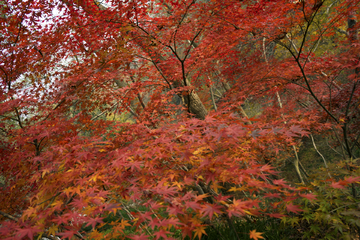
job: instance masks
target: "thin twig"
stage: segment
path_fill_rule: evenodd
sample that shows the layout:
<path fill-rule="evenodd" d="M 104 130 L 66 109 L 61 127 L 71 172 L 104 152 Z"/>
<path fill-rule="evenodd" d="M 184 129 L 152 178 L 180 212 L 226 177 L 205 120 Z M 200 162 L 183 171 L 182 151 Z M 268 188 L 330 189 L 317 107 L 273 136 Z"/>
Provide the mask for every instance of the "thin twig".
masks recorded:
<path fill-rule="evenodd" d="M 316 145 L 312 134 L 310 134 L 310 135 L 314 148 L 319 155 L 320 155 L 324 162 L 325 167 L 327 170 L 329 177 L 332 178 L 330 172 L 329 172 L 327 163 L 325 158 L 324 157 L 317 148 L 317 147 Z"/>

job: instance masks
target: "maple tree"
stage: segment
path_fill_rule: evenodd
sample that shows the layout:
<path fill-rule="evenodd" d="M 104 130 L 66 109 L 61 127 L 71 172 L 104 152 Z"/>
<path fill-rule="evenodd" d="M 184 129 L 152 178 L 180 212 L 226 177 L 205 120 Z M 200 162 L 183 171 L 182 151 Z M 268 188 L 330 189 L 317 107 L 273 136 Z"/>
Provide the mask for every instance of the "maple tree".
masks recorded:
<path fill-rule="evenodd" d="M 357 18 L 359 14 L 357 1 L 283 1 L 164 0 L 154 1 L 119 1 L 65 0 L 60 1 L 32 0 L 25 1 L 9 0 L 0 2 L 1 15 L 0 110 L 0 175 L 5 182 L 0 190 L 1 235 L 6 239 L 32 239 L 39 236 L 50 239 L 80 238 L 107 239 L 124 238 L 139 239 L 175 237 L 175 230 L 181 230 L 181 237 L 202 237 L 217 218 L 231 226 L 234 220 L 254 216 L 280 217 L 303 212 L 295 201 L 299 198 L 313 201 L 317 195 L 306 192 L 309 188 L 291 186 L 279 176 L 277 158 L 296 148 L 302 138 L 315 134 L 334 135 L 345 159 L 355 160 L 359 154 L 359 99 L 360 49 Z M 333 178 L 328 171 L 332 189 L 351 188 L 353 197 L 357 197 L 357 161 L 345 165 L 351 175 L 342 180 Z M 307 183 L 295 157 L 294 164 L 300 182 Z M 253 114 L 245 105 L 249 102 L 261 106 Z M 248 233 L 253 240 L 263 238 L 260 232 L 253 230 Z M 106 216 L 126 214 L 112 221 L 105 221 Z M 130 205 L 143 206 L 142 210 L 132 211 Z M 111 227 L 111 232 L 103 233 L 104 227 Z"/>

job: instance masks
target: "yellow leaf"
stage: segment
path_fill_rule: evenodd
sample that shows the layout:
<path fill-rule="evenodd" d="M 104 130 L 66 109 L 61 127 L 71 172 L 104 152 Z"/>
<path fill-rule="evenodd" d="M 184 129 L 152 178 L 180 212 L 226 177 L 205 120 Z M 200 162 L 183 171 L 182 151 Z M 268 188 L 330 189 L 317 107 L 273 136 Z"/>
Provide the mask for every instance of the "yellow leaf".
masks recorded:
<path fill-rule="evenodd" d="M 118 232 L 123 233 L 125 229 L 126 226 L 131 226 L 131 224 L 129 224 L 127 220 L 123 220 L 123 218 L 119 224 L 115 224 L 115 226 L 113 228 L 114 233 Z"/>
<path fill-rule="evenodd" d="M 219 189 L 224 188 L 217 183 L 219 182 L 213 182 L 212 187 L 217 194 L 218 190 Z"/>
<path fill-rule="evenodd" d="M 50 205 L 52 206 L 61 206 L 63 203 L 63 201 L 61 200 L 57 200 Z"/>
<path fill-rule="evenodd" d="M 43 232 L 40 232 L 37 238 L 37 240 L 41 240 L 42 238 Z"/>
<path fill-rule="evenodd" d="M 93 230 L 90 234 L 89 239 L 101 239 L 103 238 L 103 234 L 97 231 L 98 230 Z"/>
<path fill-rule="evenodd" d="M 176 175 L 174 174 L 170 174 L 169 177 L 172 182 L 173 180 Z"/>
<path fill-rule="evenodd" d="M 234 186 L 234 187 L 231 188 L 227 191 L 234 192 L 239 191 L 239 188 L 238 188 Z"/>
<path fill-rule="evenodd" d="M 49 228 L 48 232 L 50 236 L 51 235 L 55 236 L 57 231 L 58 231 L 58 227 L 55 225 L 53 225 Z"/>
<path fill-rule="evenodd" d="M 28 218 L 32 217 L 32 215 L 36 215 L 36 208 L 30 207 L 24 211 L 23 214 L 22 219 L 24 219 L 24 220 Z"/>
<path fill-rule="evenodd" d="M 265 238 L 260 235 L 263 234 L 255 231 L 257 230 L 253 230 L 251 231 L 250 232 L 250 238 L 256 240 L 260 239 L 264 239 Z"/>
<path fill-rule="evenodd" d="M 207 151 L 207 147 L 201 147 L 197 149 L 193 152 L 193 155 L 196 155 L 200 153 L 205 152 L 206 149 Z"/>
<path fill-rule="evenodd" d="M 39 226 L 44 225 L 45 220 L 46 219 L 42 218 L 36 222 L 36 226 Z"/>
<path fill-rule="evenodd" d="M 121 219 L 120 225 L 123 229 L 127 226 L 131 226 L 131 224 L 129 224 L 129 222 L 127 220 Z"/>
<path fill-rule="evenodd" d="M 194 239 L 197 235 L 200 240 L 202 236 L 202 234 L 203 234 L 207 235 L 205 231 L 205 226 L 201 225 L 203 226 L 199 226 L 195 228 L 195 232 Z"/>
<path fill-rule="evenodd" d="M 191 221 L 193 225 L 201 225 L 202 222 L 200 218 L 196 217 L 191 219 L 190 218 L 190 223 Z"/>
<path fill-rule="evenodd" d="M 242 210 L 245 211 L 243 212 L 249 215 L 254 215 L 252 213 L 246 210 Z"/>
<path fill-rule="evenodd" d="M 81 188 L 79 184 L 77 187 L 73 189 L 75 193 L 79 194 L 80 196 L 81 192 Z"/>
<path fill-rule="evenodd" d="M 96 174 L 92 176 L 89 180 L 90 181 L 96 182 L 96 181 L 98 177 L 98 175 Z"/>
<path fill-rule="evenodd" d="M 50 173 L 49 172 L 48 170 L 44 170 L 42 173 L 42 177 L 43 179 L 46 173 Z"/>
<path fill-rule="evenodd" d="M 65 196 L 69 197 L 70 193 L 73 191 L 71 187 L 66 188 L 63 192 L 67 195 Z"/>
<path fill-rule="evenodd" d="M 173 186 L 177 186 L 181 192 L 182 189 L 182 185 L 184 184 L 177 182 L 175 182 L 171 185 Z"/>

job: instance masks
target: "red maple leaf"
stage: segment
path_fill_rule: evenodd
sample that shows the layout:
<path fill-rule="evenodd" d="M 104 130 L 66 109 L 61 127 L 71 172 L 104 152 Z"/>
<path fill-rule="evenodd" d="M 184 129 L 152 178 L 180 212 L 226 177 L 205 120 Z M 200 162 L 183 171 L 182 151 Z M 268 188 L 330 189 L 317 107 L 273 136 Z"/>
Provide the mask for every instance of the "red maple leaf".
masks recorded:
<path fill-rule="evenodd" d="M 147 235 L 143 233 L 144 234 L 139 235 L 131 236 L 128 238 L 135 240 L 148 240 L 150 236 Z"/>
<path fill-rule="evenodd" d="M 98 217 L 94 218 L 90 218 L 88 221 L 87 219 L 88 223 L 86 226 L 90 226 L 91 225 L 93 229 L 94 229 L 96 225 L 103 222 L 103 220 L 102 222 L 103 217 Z"/>
<path fill-rule="evenodd" d="M 189 208 L 196 210 L 197 209 L 201 209 L 201 205 L 198 203 L 194 201 L 187 201 L 185 204 L 186 207 Z"/>
<path fill-rule="evenodd" d="M 232 216 L 239 217 L 243 216 L 244 214 L 244 212 L 235 208 L 231 208 L 227 209 L 228 216 L 231 218 Z"/>
<path fill-rule="evenodd" d="M 298 207 L 299 206 L 294 205 L 291 203 L 290 203 L 286 205 L 286 208 L 288 212 L 292 212 L 297 214 L 302 211 L 304 211 Z"/>
<path fill-rule="evenodd" d="M 168 227 L 170 225 L 174 225 L 172 226 L 178 225 L 180 224 L 179 220 L 175 218 L 168 218 L 170 219 L 166 219 L 161 222 L 161 226 L 166 226 Z"/>
<path fill-rule="evenodd" d="M 205 204 L 200 211 L 203 215 L 205 218 L 205 216 L 209 216 L 210 220 L 212 219 L 214 213 L 220 214 L 222 213 L 221 208 L 223 207 L 219 206 L 218 206 L 214 204 Z"/>
<path fill-rule="evenodd" d="M 277 180 L 273 180 L 273 182 L 275 185 L 279 185 L 284 187 L 287 186 L 286 181 L 285 183 L 284 179 L 281 179 Z"/>
<path fill-rule="evenodd" d="M 67 238 L 71 239 L 76 233 L 77 235 L 77 231 L 71 230 L 73 231 L 69 230 L 62 233 L 57 234 L 63 237 L 63 238 Z"/>
<path fill-rule="evenodd" d="M 299 196 L 306 198 L 309 200 L 316 200 L 316 195 L 312 193 L 307 193 L 309 194 L 299 194 Z"/>
<path fill-rule="evenodd" d="M 343 182 L 333 182 L 329 185 L 332 187 L 338 189 L 344 189 L 345 187 L 343 186 L 347 185 Z"/>
<path fill-rule="evenodd" d="M 164 239 L 169 239 L 167 235 L 167 234 L 171 234 L 170 233 L 169 231 L 166 231 L 162 229 L 160 229 L 160 230 L 154 233 L 154 234 L 156 238 L 154 239 L 160 239 L 162 237 Z"/>
<path fill-rule="evenodd" d="M 351 183 L 360 182 L 360 176 L 350 176 L 346 178 L 345 177 L 344 181 L 350 184 Z"/>
<path fill-rule="evenodd" d="M 310 133 L 309 132 L 302 130 L 304 129 L 298 126 L 294 125 L 290 127 L 290 131 L 292 131 L 292 132 L 300 135 L 301 136 L 306 136 Z"/>
<path fill-rule="evenodd" d="M 29 227 L 31 228 L 18 229 L 17 233 L 16 231 L 16 236 L 20 239 L 22 239 L 26 236 L 32 240 L 35 235 L 40 231 L 38 228 L 33 228 Z"/>
<path fill-rule="evenodd" d="M 270 213 L 272 214 L 268 214 L 268 216 L 281 219 L 281 218 L 285 216 L 284 214 L 276 213 Z"/>
<path fill-rule="evenodd" d="M 154 218 L 150 220 L 148 224 L 152 229 L 156 229 L 154 228 L 160 226 L 160 224 L 157 218 Z"/>
<path fill-rule="evenodd" d="M 167 197 L 170 196 L 174 196 L 177 192 L 177 187 L 171 187 L 159 185 L 154 189 L 154 193 L 155 192 L 159 194 Z"/>

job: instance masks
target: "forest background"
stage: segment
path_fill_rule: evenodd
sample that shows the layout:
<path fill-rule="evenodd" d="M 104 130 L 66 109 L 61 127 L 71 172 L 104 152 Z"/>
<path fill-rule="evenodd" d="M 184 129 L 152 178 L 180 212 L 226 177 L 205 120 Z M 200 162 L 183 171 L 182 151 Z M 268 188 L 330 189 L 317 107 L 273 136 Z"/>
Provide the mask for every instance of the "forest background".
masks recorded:
<path fill-rule="evenodd" d="M 349 0 L 256 0 L 157 0 L 94 1 L 88 0 L 0 0 L 0 17 L 0 235 L 1 239 L 260 239 L 358 239 L 360 233 L 359 176 L 360 136 L 360 87 L 359 1 Z"/>

